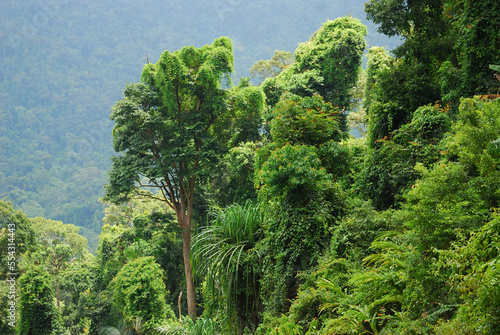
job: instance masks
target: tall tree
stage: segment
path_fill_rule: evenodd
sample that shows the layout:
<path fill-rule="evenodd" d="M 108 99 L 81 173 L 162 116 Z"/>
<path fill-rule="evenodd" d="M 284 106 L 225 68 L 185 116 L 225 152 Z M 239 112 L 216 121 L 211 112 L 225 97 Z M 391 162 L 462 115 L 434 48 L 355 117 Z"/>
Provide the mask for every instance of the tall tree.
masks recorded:
<path fill-rule="evenodd" d="M 226 101 L 227 90 L 223 89 L 222 82 L 233 70 L 233 56 L 231 39 L 221 36 L 212 43 L 201 48 L 187 47 L 172 53 L 165 50 L 156 64 L 147 63 L 144 68 L 140 83 L 130 84 L 125 87 L 124 98 L 116 103 L 112 110 L 111 119 L 116 122 L 113 132 L 114 149 L 121 154 L 114 157 L 104 199 L 119 203 L 127 200 L 129 194 L 152 197 L 149 193 L 140 192 L 145 188 L 157 188 L 161 195 L 157 197 L 175 211 L 178 223 L 182 230 L 184 264 L 187 290 L 188 312 L 190 316 L 196 317 L 195 291 L 190 260 L 192 217 L 197 178 L 201 175 L 209 172 L 224 147 L 218 139 L 214 128 L 227 110 Z"/>
<path fill-rule="evenodd" d="M 339 217 L 344 206 L 342 193 L 338 184 L 334 179 L 341 176 L 342 154 L 341 146 L 338 142 L 343 135 L 339 128 L 339 117 L 337 109 L 317 95 L 303 98 L 288 94 L 277 104 L 273 112 L 274 119 L 270 121 L 270 133 L 274 141 L 258 151 L 256 180 L 259 202 L 269 204 L 270 220 L 264 228 L 265 236 L 263 240 L 264 268 L 262 284 L 262 293 L 265 299 L 267 310 L 278 315 L 286 311 L 290 306 L 289 302 L 295 297 L 300 280 L 296 275 L 316 263 L 320 253 L 327 243 L 327 227 Z"/>
<path fill-rule="evenodd" d="M 9 264 L 15 258 L 19 258 L 21 254 L 34 247 L 36 242 L 34 236 L 35 236 L 33 228 L 30 224 L 29 219 L 23 212 L 14 209 L 11 202 L 8 202 L 0 200 L 0 280 L 5 280 L 7 272 L 16 273 L 18 269 Z M 8 248 L 11 247 L 15 241 L 15 248 Z"/>

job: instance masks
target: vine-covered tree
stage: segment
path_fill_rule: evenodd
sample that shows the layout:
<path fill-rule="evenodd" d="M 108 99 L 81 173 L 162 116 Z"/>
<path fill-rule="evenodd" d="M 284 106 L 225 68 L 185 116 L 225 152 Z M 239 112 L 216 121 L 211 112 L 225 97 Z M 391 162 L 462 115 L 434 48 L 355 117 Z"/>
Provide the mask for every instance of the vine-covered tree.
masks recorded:
<path fill-rule="evenodd" d="M 20 294 L 19 307 L 20 311 L 19 330 L 19 334 L 32 335 L 39 335 L 52 334 L 53 323 L 55 318 L 55 309 L 53 303 L 54 293 L 52 287 L 52 280 L 49 274 L 40 266 L 29 266 L 19 280 Z"/>
<path fill-rule="evenodd" d="M 351 90 L 356 83 L 361 66 L 361 58 L 366 45 L 364 37 L 367 33 L 366 27 L 358 20 L 351 17 L 343 17 L 335 20 L 328 21 L 311 36 L 310 40 L 299 45 L 295 52 L 295 62 L 287 67 L 278 75 L 265 80 L 263 86 L 270 104 L 274 105 L 284 92 L 289 92 L 302 96 L 310 96 L 318 94 L 342 109 L 348 109 L 350 104 Z"/>
<path fill-rule="evenodd" d="M 128 323 L 133 322 L 139 319 L 142 323 L 145 330 L 150 330 L 158 326 L 167 318 L 174 318 L 175 316 L 172 310 L 165 302 L 165 297 L 167 294 L 163 280 L 162 281 L 163 273 L 159 265 L 155 262 L 154 257 L 140 257 L 128 263 L 121 269 L 112 282 L 113 293 L 117 306 Z"/>
<path fill-rule="evenodd" d="M 227 79 L 233 68 L 232 41 L 226 37 L 220 37 L 211 44 L 201 48 L 187 47 L 172 53 L 165 50 L 156 64 L 148 63 L 144 68 L 140 83 L 129 84 L 125 87 L 124 96 L 113 108 L 111 119 L 116 122 L 113 132 L 114 149 L 121 154 L 113 158 L 113 164 L 109 176 L 109 184 L 106 188 L 106 200 L 119 203 L 127 200 L 130 194 L 147 197 L 152 196 L 141 189 L 156 188 L 160 195 L 156 197 L 174 210 L 179 225 L 182 230 L 184 264 L 187 290 L 188 314 L 196 317 L 195 293 L 190 260 L 191 236 L 195 187 L 200 176 L 210 173 L 221 154 L 227 147 L 222 139 L 234 137 L 215 131 L 219 122 L 226 122 L 229 100 L 229 90 L 223 88 L 223 79 Z M 262 101 L 262 94 L 248 96 Z M 235 132 L 239 131 L 230 126 L 225 127 Z M 250 102 L 246 108 L 255 110 Z"/>
<path fill-rule="evenodd" d="M 335 177 L 340 177 L 343 163 L 339 141 L 343 135 L 339 128 L 339 118 L 337 109 L 317 95 L 302 98 L 294 95 L 286 95 L 275 107 L 273 113 L 274 119 L 270 121 L 270 132 L 274 141 L 258 151 L 256 181 L 259 201 L 269 205 L 270 221 L 266 226 L 263 247 L 265 269 L 262 282 L 263 294 L 267 311 L 279 315 L 288 309 L 290 300 L 296 296 L 299 281 L 297 274 L 316 264 L 320 253 L 327 243 L 327 227 L 341 214 L 343 205 L 343 196 Z"/>

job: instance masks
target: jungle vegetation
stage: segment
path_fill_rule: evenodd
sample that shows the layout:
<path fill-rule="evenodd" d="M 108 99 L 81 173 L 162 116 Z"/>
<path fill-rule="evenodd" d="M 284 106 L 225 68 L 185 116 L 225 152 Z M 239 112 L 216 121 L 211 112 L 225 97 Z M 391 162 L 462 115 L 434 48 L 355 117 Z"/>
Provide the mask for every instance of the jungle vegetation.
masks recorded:
<path fill-rule="evenodd" d="M 326 21 L 293 51 L 277 50 L 247 69 L 250 77 L 235 78 L 237 41 L 227 36 L 214 37 L 197 47 L 189 45 L 163 51 L 156 61 L 147 59 L 139 76 L 127 83 L 111 109 L 113 155 L 106 171 L 104 192 L 94 195 L 104 213 L 96 251 L 91 254 L 78 226 L 66 221 L 27 214 L 8 201 L 0 201 L 0 298 L 3 307 L 15 301 L 15 328 L 8 324 L 9 309 L 1 309 L 1 334 L 255 334 L 260 335 L 379 334 L 498 334 L 500 330 L 500 212 L 500 5 L 499 1 L 443 0 L 368 0 L 364 6 L 367 18 L 377 25 L 380 33 L 402 39 L 394 50 L 367 44 L 368 28 L 361 20 L 349 15 Z M 8 278 L 17 280 L 14 301 Z"/>

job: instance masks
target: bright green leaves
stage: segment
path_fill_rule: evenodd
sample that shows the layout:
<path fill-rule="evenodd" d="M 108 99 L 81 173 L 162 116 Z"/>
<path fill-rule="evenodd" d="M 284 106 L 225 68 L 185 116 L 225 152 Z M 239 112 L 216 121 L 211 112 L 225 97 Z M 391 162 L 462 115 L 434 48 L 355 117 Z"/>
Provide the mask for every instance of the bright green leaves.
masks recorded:
<path fill-rule="evenodd" d="M 232 52 L 232 45 L 230 39 L 226 37 L 220 37 L 214 41 L 212 45 L 203 47 L 199 49 L 189 46 L 173 53 L 168 51 L 164 51 L 156 65 L 155 83 L 160 89 L 161 94 L 165 103 L 172 104 L 168 106 L 170 111 L 176 110 L 178 106 L 172 103 L 178 101 L 183 90 L 185 90 L 199 97 L 206 96 L 206 90 L 215 90 L 219 88 L 221 79 L 232 72 L 234 59 Z M 147 78 L 149 70 L 147 65 L 143 74 L 143 78 Z M 190 109 L 194 107 L 183 106 L 183 109 Z"/>
<path fill-rule="evenodd" d="M 279 194 L 286 194 L 288 189 L 307 184 L 314 185 L 317 180 L 328 179 L 326 171 L 318 154 L 319 147 L 321 156 L 325 161 L 330 159 L 328 152 L 334 148 L 329 143 L 335 141 L 340 141 L 343 135 L 339 128 L 339 118 L 337 110 L 329 103 L 323 101 L 322 97 L 315 95 L 311 97 L 301 97 L 289 95 L 280 100 L 273 110 L 273 118 L 270 122 L 270 129 L 273 143 L 260 150 L 259 156 L 261 167 L 258 177 L 259 182 L 263 185 L 260 192 L 264 191 L 267 187 L 275 187 L 276 191 L 270 191 L 275 197 Z M 335 165 L 331 161 L 327 165 Z M 341 155 L 336 158 L 346 158 Z"/>
<path fill-rule="evenodd" d="M 308 42 L 300 44 L 295 53 L 297 63 L 302 70 L 308 69 L 321 68 L 323 61 L 327 60 L 328 55 L 340 49 L 339 47 L 351 44 L 354 49 L 362 53 L 365 47 L 364 37 L 367 33 L 366 27 L 358 20 L 351 17 L 342 17 L 332 21 L 328 21 L 319 29 L 314 33 Z"/>
<path fill-rule="evenodd" d="M 179 107 L 178 104 L 180 99 L 179 92 L 183 85 L 187 69 L 176 54 L 172 54 L 168 51 L 164 51 L 161 55 L 155 67 L 154 87 L 159 91 L 159 95 L 161 98 L 165 109 L 168 114 L 176 113 Z M 149 73 L 149 69 L 146 67 L 147 73 Z"/>
<path fill-rule="evenodd" d="M 364 37 L 367 33 L 366 27 L 358 20 L 348 17 L 343 17 L 326 23 L 311 37 L 310 41 L 301 44 L 297 49 L 295 54 L 298 67 L 301 71 L 315 70 L 320 70 L 321 75 L 324 79 L 325 88 L 318 90 L 320 94 L 335 105 L 343 107 L 348 107 L 349 103 L 349 91 L 356 83 L 361 66 L 361 57 L 364 51 L 366 44 Z"/>
<path fill-rule="evenodd" d="M 423 251 L 434 247 L 440 249 L 449 248 L 450 242 L 454 240 L 457 228 L 467 231 L 473 231 L 479 228 L 487 215 L 484 204 L 477 189 L 470 186 L 470 179 L 467 175 L 462 165 L 450 163 L 438 163 L 430 171 L 421 166 L 417 166 L 417 170 L 422 174 L 422 179 L 416 182 L 414 186 L 406 196 L 408 202 L 404 207 L 408 211 L 407 225 L 420 236 L 420 247 Z"/>
<path fill-rule="evenodd" d="M 272 106 L 276 104 L 284 93 L 287 92 L 301 96 L 311 96 L 318 93 L 321 86 L 323 86 L 324 78 L 320 75 L 320 71 L 318 69 L 302 72 L 298 71 L 296 63 L 284 69 L 278 76 L 274 77 L 268 78 L 262 83 L 262 87 L 266 95 L 268 105 Z"/>
<path fill-rule="evenodd" d="M 496 100 L 489 102 L 482 101 L 475 99 L 465 99 L 461 102 L 458 122 L 451 128 L 456 135 L 447 140 L 449 149 L 452 153 L 458 155 L 460 162 L 470 169 L 477 170 L 480 174 L 485 175 L 498 169 L 499 163 L 495 148 L 495 143 L 500 137 L 500 116 L 498 112 L 500 109 L 500 100 Z"/>
<path fill-rule="evenodd" d="M 222 142 L 227 144 L 228 147 L 234 147 L 245 142 L 253 141 L 257 141 L 261 138 L 259 133 L 262 126 L 264 111 L 266 107 L 265 102 L 265 95 L 260 87 L 252 86 L 243 78 L 239 85 L 234 87 L 227 91 L 226 99 L 225 100 L 229 110 L 214 127 L 214 131 Z"/>
<path fill-rule="evenodd" d="M 142 320 L 144 329 L 150 330 L 159 325 L 168 317 L 174 317 L 173 311 L 166 305 L 165 300 L 166 291 L 164 282 L 162 280 L 163 272 L 158 264 L 156 264 L 153 257 L 142 257 L 134 260 L 124 265 L 113 280 L 112 284 L 114 297 L 118 308 L 128 322 L 134 322 L 138 318 Z"/>
<path fill-rule="evenodd" d="M 367 57 L 368 57 L 367 67 L 366 74 L 367 77 L 365 87 L 363 106 L 367 110 L 367 114 L 369 114 L 370 107 L 373 101 L 377 99 L 377 88 L 376 86 L 378 81 L 377 77 L 378 73 L 389 67 L 393 60 L 392 58 L 383 47 L 373 47 L 369 49 Z M 372 132 L 376 130 L 376 127 L 373 127 Z M 372 118 L 377 116 L 373 115 Z"/>
<path fill-rule="evenodd" d="M 124 88 L 124 98 L 116 103 L 110 118 L 116 122 L 113 132 L 114 149 L 122 155 L 113 158 L 113 167 L 109 174 L 110 185 L 107 189 L 108 196 L 120 201 L 124 200 L 123 195 L 128 193 L 144 177 L 150 180 L 158 187 L 162 187 L 159 179 L 163 179 L 163 186 L 176 181 L 174 177 L 180 178 L 190 178 L 199 173 L 201 169 L 212 164 L 216 160 L 218 146 L 214 145 L 215 135 L 209 130 L 226 110 L 220 80 L 232 71 L 233 61 L 231 42 L 228 38 L 220 37 L 211 45 L 200 48 L 188 47 L 172 53 L 165 50 L 156 64 L 148 64 L 144 67 L 141 83 L 129 84 Z M 170 201 L 176 201 L 174 192 L 166 192 Z"/>
<path fill-rule="evenodd" d="M 30 266 L 19 279 L 19 286 L 20 290 L 19 299 L 20 318 L 19 323 L 19 334 L 28 334 L 47 335 L 52 334 L 52 331 L 56 317 L 56 312 L 53 303 L 54 295 L 52 285 L 52 279 L 48 273 L 40 266 Z"/>
<path fill-rule="evenodd" d="M 326 87 L 325 98 L 330 101 L 335 105 L 345 108 L 349 108 L 350 104 L 350 91 L 356 84 L 361 67 L 361 58 L 366 47 L 366 43 L 363 37 L 367 34 L 366 27 L 356 20 L 345 18 L 334 20 L 333 22 L 338 31 L 335 31 L 335 37 L 325 55 L 325 59 L 322 63 L 322 70 Z M 343 24 L 335 24 L 339 20 Z M 339 27 L 346 27 L 341 30 Z"/>
<path fill-rule="evenodd" d="M 233 65 L 234 61 L 232 44 L 231 40 L 227 37 L 219 37 L 214 41 L 212 45 L 213 49 L 209 52 L 208 59 L 210 63 L 218 74 L 218 82 L 224 74 L 228 74 L 233 72 Z"/>
<path fill-rule="evenodd" d="M 317 94 L 323 96 L 325 100 L 348 110 L 350 103 L 351 89 L 356 83 L 361 66 L 361 58 L 366 45 L 364 38 L 367 32 L 366 28 L 359 20 L 349 17 L 343 17 L 335 20 L 326 22 L 320 29 L 313 34 L 310 40 L 299 45 L 295 52 L 295 63 L 287 67 L 275 77 L 264 80 L 263 87 L 270 104 L 274 105 L 283 93 L 288 92 L 302 96 L 310 96 Z"/>
<path fill-rule="evenodd" d="M 314 147 L 303 145 L 292 146 L 288 144 L 283 147 L 274 151 L 263 165 L 258 175 L 261 185 L 259 193 L 266 197 L 285 196 L 288 192 L 300 189 L 305 192 L 316 190 L 320 189 L 320 185 L 328 180 L 328 176 L 325 169 L 321 167 L 321 162 L 317 155 Z"/>
<path fill-rule="evenodd" d="M 276 145 L 282 146 L 289 142 L 291 145 L 302 144 L 317 146 L 330 140 L 334 140 L 339 141 L 342 136 L 339 126 L 338 118 L 338 111 L 329 103 L 324 102 L 320 96 L 316 96 L 302 98 L 295 96 L 291 96 L 286 99 L 282 99 L 276 106 L 273 111 L 274 118 L 270 123 L 271 135 Z"/>

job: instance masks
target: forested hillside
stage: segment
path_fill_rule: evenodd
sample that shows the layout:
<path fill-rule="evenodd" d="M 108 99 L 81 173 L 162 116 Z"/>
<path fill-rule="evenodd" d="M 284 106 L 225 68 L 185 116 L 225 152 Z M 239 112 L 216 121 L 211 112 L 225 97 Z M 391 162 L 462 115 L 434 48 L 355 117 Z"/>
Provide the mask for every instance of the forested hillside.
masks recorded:
<path fill-rule="evenodd" d="M 25 41 L 12 39 L 30 33 L 12 19 L 16 4 L 7 5 L 5 20 L 12 29 L 3 35 L 2 98 L 2 191 L 7 201 L 0 201 L 0 302 L 0 333 L 21 335 L 186 334 L 326 335 L 365 334 L 493 335 L 500 333 L 499 245 L 500 239 L 500 7 L 499 1 L 443 0 L 406 1 L 370 0 L 344 15 L 321 21 L 304 36 L 308 20 L 334 9 L 345 11 L 348 5 L 320 2 L 311 6 L 293 1 L 244 3 L 240 1 L 193 2 L 192 6 L 123 3 L 119 8 L 59 1 L 44 11 L 48 20 Z M 374 23 L 380 33 L 400 41 L 394 49 L 374 44 Z M 130 28 L 140 13 L 161 24 L 158 29 Z M 95 253 L 90 253 L 85 237 L 102 226 Z M 136 44 L 111 33 L 116 25 L 141 40 Z M 86 38 L 103 38 L 99 48 L 75 42 Z M 59 49 L 54 46 L 60 31 L 72 32 L 74 39 L 62 39 Z M 182 24 L 167 23 L 164 14 L 184 18 Z M 269 13 L 271 22 L 256 24 L 251 36 L 249 28 Z M 94 20 L 94 27 L 76 25 L 85 18 Z M 90 70 L 93 66 L 109 73 L 109 79 Z M 194 20 L 189 10 L 199 10 L 204 19 Z M 302 43 L 286 46 L 288 34 Z M 53 64 L 41 60 L 51 54 Z M 357 15 L 370 19 L 369 27 Z M 363 136 L 350 135 L 354 128 Z M 113 77 L 114 68 L 124 70 Z"/>
<path fill-rule="evenodd" d="M 175 50 L 187 45 L 203 46 L 222 34 L 232 38 L 236 61 L 234 77 L 249 76 L 250 67 L 258 60 L 270 58 L 275 50 L 293 51 L 298 43 L 304 40 L 326 20 L 351 13 L 364 19 L 362 1 L 346 2 L 313 1 L 306 5 L 298 1 L 249 2 L 237 1 L 152 1 L 142 2 L 132 1 L 88 3 L 62 0 L 43 2 L 29 0 L 21 2 L 3 1 L 0 5 L 0 197 L 8 199 L 29 215 L 61 220 L 83 227 L 82 232 L 91 239 L 94 249 L 101 227 L 103 206 L 97 200 L 101 195 L 112 153 L 110 111 L 113 104 L 120 96 L 123 83 L 135 81 L 147 59 L 155 62 L 163 50 Z M 390 43 L 371 26 L 370 44 L 383 45 Z"/>

